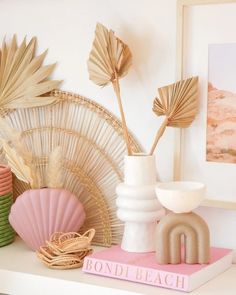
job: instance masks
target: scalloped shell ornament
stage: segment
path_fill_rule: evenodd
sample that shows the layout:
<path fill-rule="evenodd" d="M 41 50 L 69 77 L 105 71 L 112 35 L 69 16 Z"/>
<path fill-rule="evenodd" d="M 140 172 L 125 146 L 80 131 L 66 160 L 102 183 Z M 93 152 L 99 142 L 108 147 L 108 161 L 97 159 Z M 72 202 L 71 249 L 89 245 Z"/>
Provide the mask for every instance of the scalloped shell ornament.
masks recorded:
<path fill-rule="evenodd" d="M 45 241 L 49 239 L 52 234 L 56 232 L 77 232 L 83 224 L 85 219 L 85 212 L 82 204 L 74 194 L 64 189 L 50 189 L 47 188 L 43 189 L 28 190 L 18 197 L 16 201 L 12 206 L 9 218 L 10 223 L 17 233 L 31 249 L 36 250 L 41 246 L 45 244 Z"/>

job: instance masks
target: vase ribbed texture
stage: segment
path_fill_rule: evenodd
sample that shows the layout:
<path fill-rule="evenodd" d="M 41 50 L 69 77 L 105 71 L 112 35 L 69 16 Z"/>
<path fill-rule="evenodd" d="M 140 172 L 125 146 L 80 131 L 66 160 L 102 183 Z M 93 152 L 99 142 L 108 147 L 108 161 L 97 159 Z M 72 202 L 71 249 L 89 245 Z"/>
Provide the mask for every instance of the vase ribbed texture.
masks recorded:
<path fill-rule="evenodd" d="M 165 212 L 156 197 L 155 191 L 156 181 L 156 175 L 155 156 L 138 155 L 136 156 L 126 156 L 125 159 L 124 182 L 118 185 L 116 190 L 118 197 L 116 203 L 118 208 L 117 213 L 118 218 L 124 222 L 124 232 L 121 245 L 122 249 L 129 252 L 139 252 L 141 253 L 155 251 L 155 240 L 154 238 L 157 221 L 163 216 Z"/>

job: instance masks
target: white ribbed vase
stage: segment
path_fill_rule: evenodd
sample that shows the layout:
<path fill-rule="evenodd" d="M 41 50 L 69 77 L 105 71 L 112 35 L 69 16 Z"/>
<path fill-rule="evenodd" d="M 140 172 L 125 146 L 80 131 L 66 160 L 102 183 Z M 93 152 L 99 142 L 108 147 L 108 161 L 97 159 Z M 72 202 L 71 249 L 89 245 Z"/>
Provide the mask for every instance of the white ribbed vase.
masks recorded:
<path fill-rule="evenodd" d="M 155 194 L 156 178 L 156 173 L 155 156 L 138 154 L 133 156 L 125 156 L 124 175 L 124 182 L 118 185 L 116 189 L 116 192 L 118 196 L 116 203 L 118 208 L 117 215 L 120 220 L 124 222 L 124 232 L 121 245 L 122 249 L 129 252 L 137 252 L 142 253 L 155 251 L 155 232 L 157 221 L 166 213 L 157 199 Z"/>

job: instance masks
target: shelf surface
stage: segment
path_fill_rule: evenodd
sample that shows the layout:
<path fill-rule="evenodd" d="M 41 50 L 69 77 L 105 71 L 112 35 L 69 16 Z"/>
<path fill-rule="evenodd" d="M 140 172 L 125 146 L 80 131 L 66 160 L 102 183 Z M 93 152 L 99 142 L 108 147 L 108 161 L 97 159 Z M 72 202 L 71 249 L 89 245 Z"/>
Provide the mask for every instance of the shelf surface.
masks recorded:
<path fill-rule="evenodd" d="M 236 202 L 224 201 L 217 200 L 205 199 L 201 204 L 201 206 L 206 207 L 217 208 L 229 210 L 236 210 Z"/>
<path fill-rule="evenodd" d="M 6 247 L 0 248 L 0 293 L 15 295 L 50 295 L 54 294 L 61 295 L 89 294 L 118 295 L 144 294 L 157 295 L 179 295 L 181 292 L 140 284 L 124 281 L 83 273 L 81 269 L 67 270 L 52 270 L 47 268 L 39 261 L 34 252 L 28 249 L 18 237 L 14 243 Z M 210 294 L 219 295 L 223 294 L 232 295 L 236 294 L 236 265 L 233 265 L 231 268 L 209 282 L 192 292 L 191 295 L 199 294 L 200 295 L 206 295 Z M 94 247 L 95 251 L 102 249 L 101 247 Z"/>

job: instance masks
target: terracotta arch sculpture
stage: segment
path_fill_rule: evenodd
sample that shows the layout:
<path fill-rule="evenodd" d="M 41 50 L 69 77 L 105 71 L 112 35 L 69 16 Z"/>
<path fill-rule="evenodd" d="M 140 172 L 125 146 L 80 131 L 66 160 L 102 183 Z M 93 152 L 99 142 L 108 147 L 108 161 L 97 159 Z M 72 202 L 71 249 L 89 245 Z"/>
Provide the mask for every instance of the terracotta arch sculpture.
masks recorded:
<path fill-rule="evenodd" d="M 209 230 L 207 225 L 203 219 L 198 215 L 192 212 L 188 213 L 170 213 L 160 221 L 157 227 L 156 238 L 156 252 L 157 262 L 160 264 L 177 264 L 181 263 L 181 237 L 183 234 L 185 239 L 184 255 L 184 259 L 185 263 L 192 264 L 198 263 L 203 264 L 209 263 L 209 259 L 210 257 L 209 252 L 210 248 L 209 235 Z"/>

